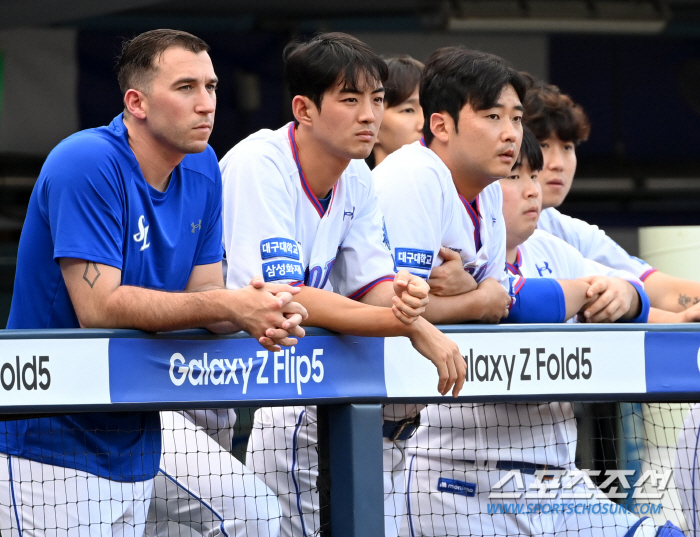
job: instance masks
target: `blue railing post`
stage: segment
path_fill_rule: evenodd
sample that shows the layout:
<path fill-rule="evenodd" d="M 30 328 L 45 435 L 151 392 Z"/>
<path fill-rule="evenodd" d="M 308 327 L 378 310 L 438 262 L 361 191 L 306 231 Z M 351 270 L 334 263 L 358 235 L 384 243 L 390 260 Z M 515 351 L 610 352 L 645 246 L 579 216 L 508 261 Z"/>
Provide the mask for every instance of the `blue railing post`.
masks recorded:
<path fill-rule="evenodd" d="M 348 405 L 330 405 L 328 415 L 331 481 L 331 519 L 332 537 L 380 537 L 384 535 L 383 492 L 383 471 L 382 404 L 350 404 Z"/>

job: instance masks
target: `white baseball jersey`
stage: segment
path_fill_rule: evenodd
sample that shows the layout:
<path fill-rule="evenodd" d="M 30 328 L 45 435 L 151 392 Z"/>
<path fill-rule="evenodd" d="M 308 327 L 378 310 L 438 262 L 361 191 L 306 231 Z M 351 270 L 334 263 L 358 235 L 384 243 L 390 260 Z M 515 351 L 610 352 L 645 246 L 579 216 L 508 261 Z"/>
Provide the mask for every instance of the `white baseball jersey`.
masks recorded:
<path fill-rule="evenodd" d="M 390 155 L 373 170 L 380 206 L 385 216 L 388 233 L 391 239 L 396 269 L 406 269 L 425 278 L 429 277 L 432 267 L 441 265 L 442 261 L 437 255 L 441 245 L 459 252 L 465 267 L 478 283 L 491 276 L 509 290 L 509 283 L 505 267 L 506 228 L 502 213 L 502 191 L 497 181 L 484 189 L 472 203 L 457 192 L 449 169 L 433 151 L 423 145 L 422 140 L 403 147 Z"/>
<path fill-rule="evenodd" d="M 630 255 L 621 247 L 596 226 L 575 218 L 563 214 L 554 208 L 542 210 L 538 224 L 538 228 L 548 232 L 568 243 L 581 253 L 585 258 L 594 260 L 601 264 L 615 269 L 627 271 L 643 282 L 655 269 L 642 260 Z"/>
<path fill-rule="evenodd" d="M 437 449 L 444 456 L 464 460 L 511 460 L 573 468 L 577 437 L 576 424 L 571 403 L 554 403 L 485 404 L 463 405 L 461 409 L 444 405 L 426 407 L 422 416 L 422 423 L 428 425 L 419 429 L 410 446 L 430 450 L 430 456 L 437 456 Z M 562 240 L 542 230 L 536 230 L 531 237 L 520 246 L 515 264 L 508 264 L 509 273 L 520 282 L 513 285 L 514 291 L 518 290 L 523 279 L 545 277 L 559 279 L 573 279 L 589 275 L 601 275 L 617 277 L 642 284 L 628 272 L 615 270 L 583 257 L 580 252 Z"/>
<path fill-rule="evenodd" d="M 515 264 L 507 263 L 508 271 L 513 277 L 536 278 L 574 279 L 586 276 L 595 275 L 618 277 L 643 286 L 639 278 L 625 270 L 617 270 L 590 259 L 585 258 L 581 252 L 563 240 L 541 229 L 537 229 L 530 238 L 518 247 L 517 259 Z M 514 284 L 514 289 L 518 288 Z"/>
<path fill-rule="evenodd" d="M 227 261 L 227 288 L 245 287 L 256 274 L 262 274 L 266 282 L 301 284 L 336 292 L 351 298 L 359 298 L 380 281 L 393 280 L 394 272 L 388 241 L 368 167 L 362 160 L 352 161 L 333 189 L 331 199 L 326 211 L 309 187 L 297 160 L 293 123 L 275 131 L 264 129 L 250 136 L 232 148 L 220 162 L 223 182 L 223 211 L 224 243 Z"/>

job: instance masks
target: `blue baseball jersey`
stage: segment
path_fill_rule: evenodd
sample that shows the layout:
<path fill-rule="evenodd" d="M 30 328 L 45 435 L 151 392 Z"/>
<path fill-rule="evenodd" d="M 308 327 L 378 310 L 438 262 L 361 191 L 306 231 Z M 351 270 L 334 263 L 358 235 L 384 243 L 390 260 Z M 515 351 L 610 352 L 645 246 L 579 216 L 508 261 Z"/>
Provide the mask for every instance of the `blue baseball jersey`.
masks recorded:
<path fill-rule="evenodd" d="M 173 171 L 166 192 L 157 191 L 146 182 L 128 142 L 128 132 L 120 114 L 108 126 L 79 132 L 61 142 L 47 158 L 32 194 L 20 242 L 13 298 L 7 329 L 80 328 L 58 262 L 60 258 L 74 258 L 112 266 L 122 270 L 122 284 L 166 291 L 183 291 L 195 266 L 219 262 L 222 258 L 221 179 L 217 159 L 210 146 L 201 154 L 187 155 Z M 0 422 L 0 451 L 44 463 L 77 469 L 117 481 L 138 481 L 152 478 L 157 473 L 160 456 L 160 421 L 158 412 L 125 412 L 121 413 L 89 413 L 16 421 Z M 97 272 L 89 268 L 85 279 L 94 282 Z"/>

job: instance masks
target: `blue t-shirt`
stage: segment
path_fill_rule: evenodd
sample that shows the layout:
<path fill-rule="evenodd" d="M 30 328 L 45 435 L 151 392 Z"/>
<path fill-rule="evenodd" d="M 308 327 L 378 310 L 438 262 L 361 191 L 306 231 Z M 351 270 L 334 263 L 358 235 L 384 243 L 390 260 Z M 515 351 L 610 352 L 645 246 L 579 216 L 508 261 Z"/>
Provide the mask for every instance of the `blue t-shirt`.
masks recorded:
<path fill-rule="evenodd" d="M 114 266 L 122 271 L 122 284 L 168 291 L 183 291 L 195 266 L 216 263 L 222 259 L 221 178 L 217 159 L 211 147 L 198 154 L 187 155 L 173 171 L 166 192 L 159 192 L 146 183 L 128 141 L 128 133 L 120 114 L 108 126 L 79 132 L 61 142 L 47 158 L 32 194 L 20 241 L 14 292 L 7 329 L 80 328 L 58 262 L 59 258 L 68 257 Z M 139 481 L 152 478 L 157 473 L 161 450 L 159 413 L 155 412 L 123 412 L 119 413 L 88 413 L 16 421 L 0 422 L 0 452 L 50 464 L 81 470 L 117 481 Z"/>

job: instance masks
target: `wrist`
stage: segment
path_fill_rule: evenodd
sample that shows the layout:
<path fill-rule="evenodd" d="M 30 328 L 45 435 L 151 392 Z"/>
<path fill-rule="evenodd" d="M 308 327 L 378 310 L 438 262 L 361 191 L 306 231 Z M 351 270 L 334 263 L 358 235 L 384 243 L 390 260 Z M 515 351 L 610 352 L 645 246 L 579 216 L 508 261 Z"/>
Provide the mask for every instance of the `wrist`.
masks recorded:
<path fill-rule="evenodd" d="M 425 330 L 426 325 L 428 322 L 425 318 L 421 317 L 417 317 L 415 321 L 409 324 L 406 324 L 399 322 L 402 326 L 403 333 L 401 335 L 410 339 L 414 337 Z"/>
<path fill-rule="evenodd" d="M 215 289 L 206 293 L 212 295 L 212 305 L 214 309 L 214 313 L 218 322 L 225 321 L 231 321 L 240 327 L 240 309 L 234 306 L 240 303 L 242 299 L 243 289 Z"/>

